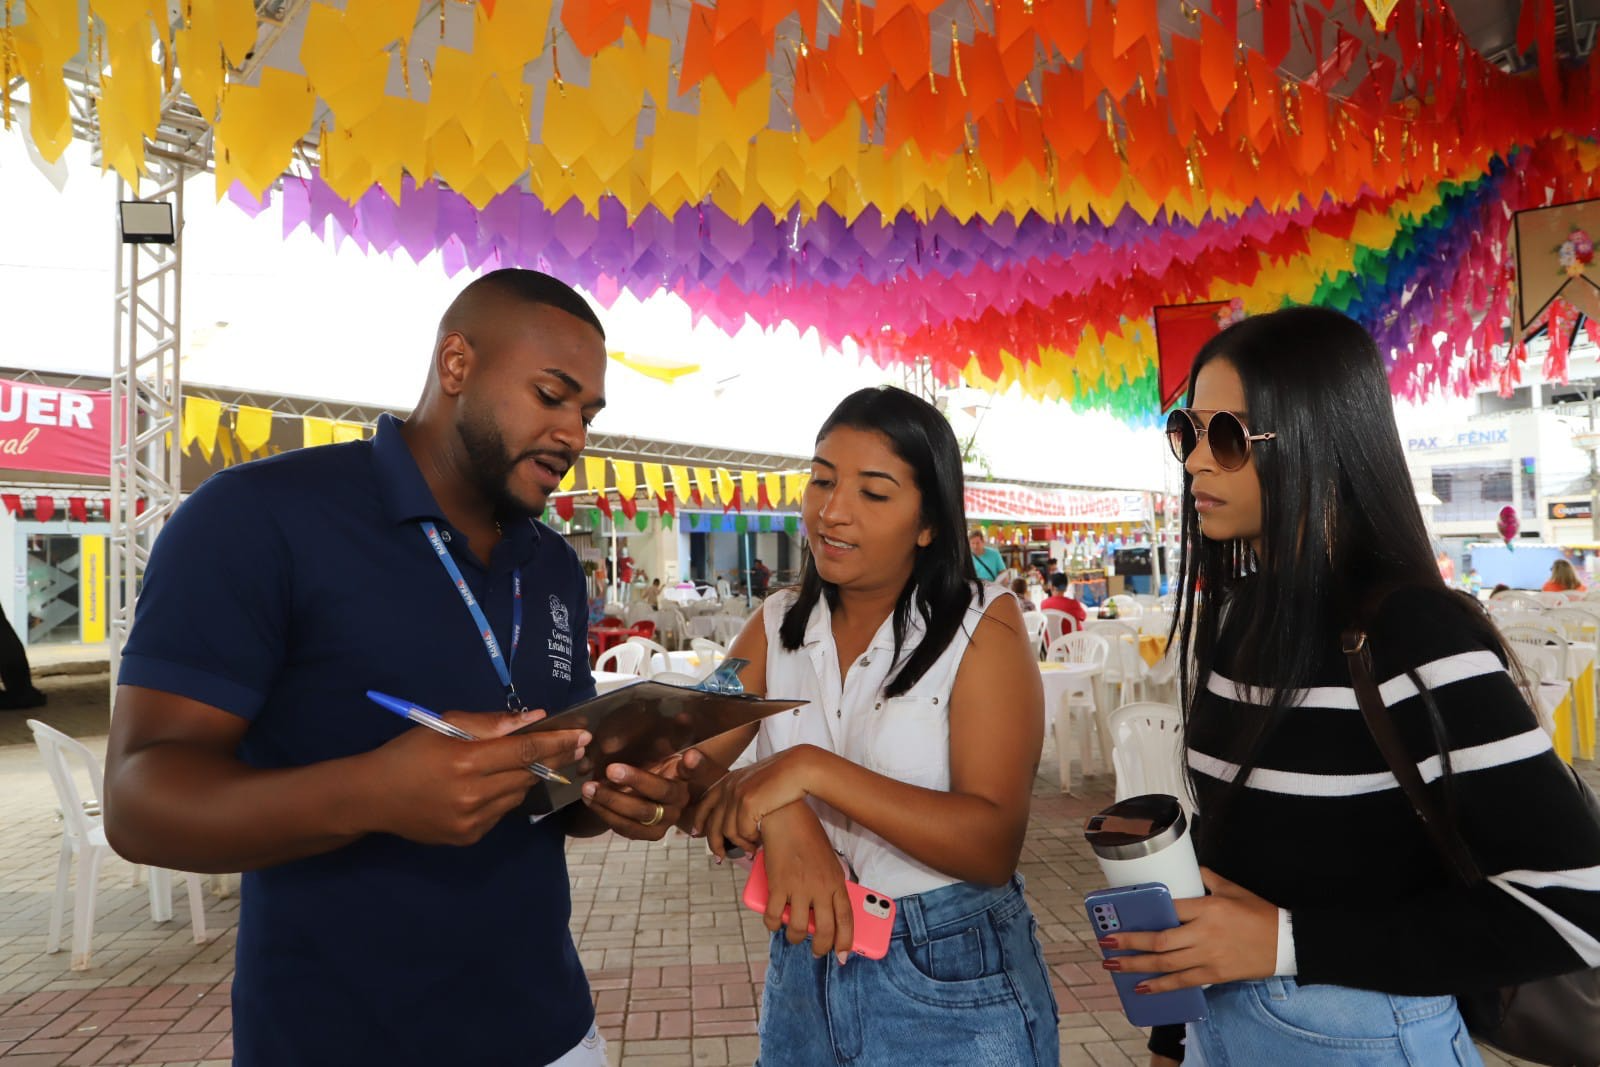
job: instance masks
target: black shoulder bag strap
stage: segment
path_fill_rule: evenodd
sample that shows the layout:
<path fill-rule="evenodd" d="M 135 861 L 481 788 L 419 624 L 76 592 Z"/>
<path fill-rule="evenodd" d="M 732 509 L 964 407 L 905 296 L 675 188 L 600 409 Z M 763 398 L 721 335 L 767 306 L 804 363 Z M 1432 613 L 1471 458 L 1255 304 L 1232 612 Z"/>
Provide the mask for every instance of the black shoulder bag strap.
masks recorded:
<path fill-rule="evenodd" d="M 1428 793 L 1416 763 L 1407 752 L 1373 678 L 1366 632 L 1351 628 L 1342 635 L 1342 647 L 1348 661 L 1351 680 L 1359 706 L 1367 727 L 1400 787 L 1431 838 L 1440 855 L 1467 887 L 1475 886 L 1486 880 L 1459 836 L 1447 826 Z"/>

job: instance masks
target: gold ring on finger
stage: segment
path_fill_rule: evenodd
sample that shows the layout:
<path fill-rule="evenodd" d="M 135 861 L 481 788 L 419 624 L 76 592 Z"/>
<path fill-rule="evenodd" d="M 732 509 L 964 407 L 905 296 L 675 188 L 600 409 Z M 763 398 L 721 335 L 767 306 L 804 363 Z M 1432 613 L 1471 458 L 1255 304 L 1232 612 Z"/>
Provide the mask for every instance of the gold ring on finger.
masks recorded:
<path fill-rule="evenodd" d="M 650 818 L 641 822 L 641 825 L 648 827 L 656 825 L 661 822 L 664 817 L 665 809 L 662 804 L 656 803 L 654 812 Z"/>

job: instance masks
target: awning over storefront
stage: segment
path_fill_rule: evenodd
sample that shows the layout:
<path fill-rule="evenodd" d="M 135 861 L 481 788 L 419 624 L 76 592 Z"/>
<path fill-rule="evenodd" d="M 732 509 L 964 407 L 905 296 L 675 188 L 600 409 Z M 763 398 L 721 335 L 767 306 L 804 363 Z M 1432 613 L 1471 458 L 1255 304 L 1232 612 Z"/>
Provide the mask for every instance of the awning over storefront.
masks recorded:
<path fill-rule="evenodd" d="M 1145 493 L 1130 491 L 1103 491 L 1036 488 L 995 483 L 969 484 L 965 490 L 965 507 L 969 521 L 1055 524 L 1142 523 L 1149 518 Z"/>

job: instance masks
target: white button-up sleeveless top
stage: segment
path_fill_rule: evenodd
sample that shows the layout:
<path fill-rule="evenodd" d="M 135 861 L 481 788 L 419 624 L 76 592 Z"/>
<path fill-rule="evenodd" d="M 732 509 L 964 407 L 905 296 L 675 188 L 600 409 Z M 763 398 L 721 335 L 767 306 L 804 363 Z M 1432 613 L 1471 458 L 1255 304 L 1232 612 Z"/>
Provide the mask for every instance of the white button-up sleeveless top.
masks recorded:
<path fill-rule="evenodd" d="M 826 597 L 820 598 L 810 617 L 801 648 L 785 651 L 778 633 L 785 613 L 796 600 L 795 590 L 781 590 L 762 605 L 767 642 L 766 684 L 769 697 L 808 700 L 806 706 L 763 719 L 757 739 L 757 757 L 763 759 L 796 745 L 809 744 L 837 754 L 876 773 L 920 787 L 943 791 L 950 790 L 948 705 L 952 688 L 972 635 L 987 608 L 997 597 L 1013 595 L 1001 586 L 990 584 L 983 588 L 983 603 L 971 602 L 964 621 L 941 656 L 906 694 L 886 700 L 882 692 L 895 667 L 892 617 L 887 619 L 842 680 Z M 850 864 L 860 884 L 895 897 L 930 891 L 959 881 L 918 862 L 825 803 L 810 799 L 834 846 Z M 926 632 L 918 611 L 911 610 L 900 663 L 910 656 Z"/>

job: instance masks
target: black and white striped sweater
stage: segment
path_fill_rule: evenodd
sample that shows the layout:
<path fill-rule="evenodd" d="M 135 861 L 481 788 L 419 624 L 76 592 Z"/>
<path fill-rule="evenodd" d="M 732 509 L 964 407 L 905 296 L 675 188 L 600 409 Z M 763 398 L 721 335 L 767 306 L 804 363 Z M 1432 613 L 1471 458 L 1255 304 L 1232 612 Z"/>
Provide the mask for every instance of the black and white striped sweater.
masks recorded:
<path fill-rule="evenodd" d="M 1380 691 L 1426 782 L 1437 782 L 1441 763 L 1422 699 L 1405 672 L 1413 667 L 1439 706 L 1450 753 L 1455 799 L 1464 838 L 1489 882 L 1469 891 L 1450 874 L 1383 760 L 1364 723 L 1336 637 L 1319 639 L 1328 648 L 1314 687 L 1306 689 L 1262 749 L 1249 778 L 1214 828 L 1204 822 L 1235 774 L 1233 734 L 1268 700 L 1229 677 L 1226 655 L 1207 679 L 1188 726 L 1187 757 L 1200 813 L 1200 862 L 1292 913 L 1298 980 L 1409 994 L 1464 992 L 1600 964 L 1600 830 L 1501 660 L 1474 634 L 1464 613 L 1471 608 L 1441 592 L 1417 589 L 1393 594 L 1369 633 Z"/>

